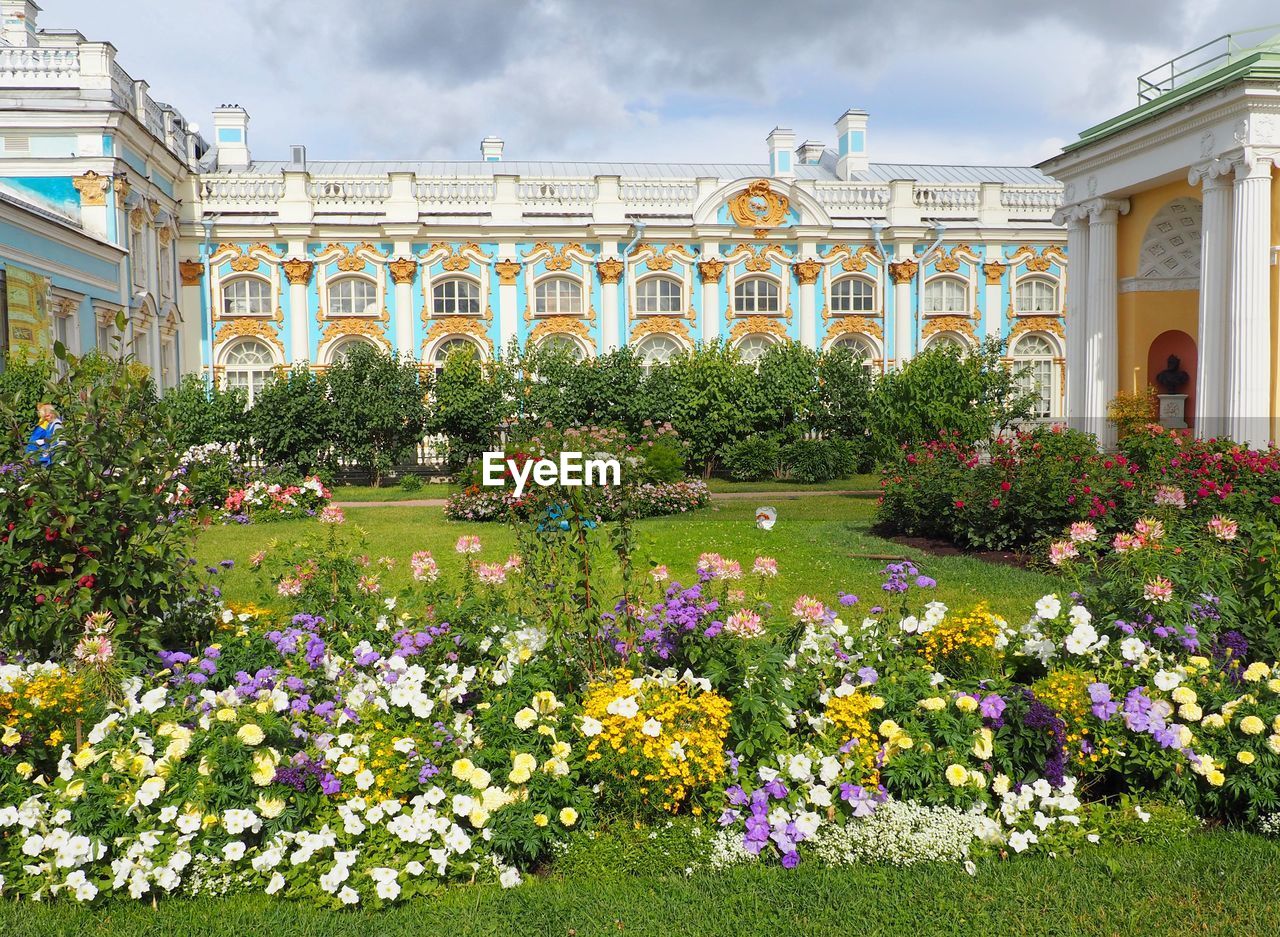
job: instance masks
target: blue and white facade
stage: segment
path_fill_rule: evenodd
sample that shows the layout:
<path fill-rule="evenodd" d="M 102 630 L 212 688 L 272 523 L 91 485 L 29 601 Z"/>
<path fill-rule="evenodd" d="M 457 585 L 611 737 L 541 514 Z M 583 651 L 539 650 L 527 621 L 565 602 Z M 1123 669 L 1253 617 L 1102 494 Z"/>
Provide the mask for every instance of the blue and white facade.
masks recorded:
<path fill-rule="evenodd" d="M 91 170 L 108 182 L 104 211 L 80 202 L 86 232 L 100 215 L 105 238 L 130 249 L 118 236 L 141 206 L 144 241 L 159 249 L 159 229 L 168 226 L 177 256 L 157 259 L 177 267 L 176 315 L 181 368 L 254 389 L 275 366 L 307 362 L 325 368 L 351 342 L 368 342 L 432 365 L 460 342 L 487 356 L 532 343 L 557 342 L 584 356 L 631 344 L 649 360 L 660 360 L 696 343 L 723 339 L 751 358 L 773 342 L 794 341 L 820 350 L 842 342 L 861 350 L 875 370 L 894 367 L 936 341 L 972 345 L 986 337 L 1009 337 L 1011 354 L 1034 365 L 1045 416 L 1062 413 L 1066 233 L 1052 222 L 1061 187 L 1030 168 L 884 164 L 871 161 L 867 113 L 851 109 L 835 122 L 835 146 L 796 141 L 791 130 L 774 128 L 757 163 L 653 164 L 510 161 L 499 138 L 485 138 L 475 162 L 310 162 L 301 146 L 285 162 L 253 159 L 248 111 L 232 105 L 215 112 L 211 149 L 172 111 L 150 101 L 141 82 L 129 101 L 95 90 L 115 120 L 97 152 L 20 167 L 28 175 L 61 173 L 74 180 Z M 0 94 L 26 102 L 0 115 L 5 124 L 22 122 L 40 89 L 8 90 L 17 79 L 33 86 L 52 68 L 46 48 L 84 59 L 114 50 L 67 35 L 23 31 L 40 55 L 28 71 L 0 68 Z M 169 310 L 162 269 L 152 283 L 158 320 Z M 20 169 L 7 152 L 0 152 L 0 177 L 18 178 Z M 122 176 L 134 201 L 124 204 L 115 181 Z M 0 62 L 31 54 L 0 48 Z M 3 0 L 5 13 L 34 4 Z"/>

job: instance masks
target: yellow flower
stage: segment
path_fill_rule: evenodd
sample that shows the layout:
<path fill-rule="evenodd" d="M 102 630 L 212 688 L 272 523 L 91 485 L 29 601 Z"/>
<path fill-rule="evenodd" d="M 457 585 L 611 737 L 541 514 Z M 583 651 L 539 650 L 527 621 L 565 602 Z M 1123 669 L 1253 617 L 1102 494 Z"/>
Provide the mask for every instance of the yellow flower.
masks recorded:
<path fill-rule="evenodd" d="M 549 714 L 560 708 L 560 704 L 552 691 L 540 691 L 533 696 L 533 707 L 538 714 L 545 715 Z"/>
<path fill-rule="evenodd" d="M 1274 754 L 1280 754 L 1280 734 L 1272 734 L 1267 737 L 1266 743 L 1270 751 Z"/>
<path fill-rule="evenodd" d="M 489 772 L 477 766 L 466 780 L 477 790 L 483 790 L 488 787 L 491 781 L 491 776 Z"/>
<path fill-rule="evenodd" d="M 1238 752 L 1236 757 L 1238 762 L 1245 765 L 1252 765 L 1256 759 L 1256 757 L 1252 751 L 1246 750 L 1242 750 Z"/>
<path fill-rule="evenodd" d="M 992 782 L 991 789 L 996 795 L 1002 796 L 1010 790 L 1011 786 L 1011 780 L 1007 775 L 1000 773 L 995 776 Z"/>
<path fill-rule="evenodd" d="M 16 773 L 23 779 L 29 779 L 34 771 L 33 766 L 28 762 L 25 761 L 18 764 L 15 769 Z"/>
<path fill-rule="evenodd" d="M 1225 725 L 1225 721 L 1222 715 L 1217 713 L 1211 713 L 1203 718 L 1201 722 L 1202 727 L 1206 729 L 1222 729 Z"/>
<path fill-rule="evenodd" d="M 1268 681 L 1267 686 L 1272 693 L 1280 694 L 1280 678 L 1273 677 Z"/>
<path fill-rule="evenodd" d="M 1258 682 L 1270 675 L 1271 671 L 1268 665 L 1260 661 L 1251 664 L 1246 668 L 1242 676 L 1246 682 Z"/>
<path fill-rule="evenodd" d="M 945 773 L 945 777 L 949 784 L 954 787 L 959 787 L 965 784 L 969 777 L 969 773 L 965 767 L 961 765 L 953 763 L 946 768 Z"/>
<path fill-rule="evenodd" d="M 986 727 L 982 727 L 975 734 L 975 740 L 972 748 L 974 755 L 980 759 L 986 760 L 993 756 L 993 734 L 991 729 Z"/>
<path fill-rule="evenodd" d="M 946 702 L 943 698 L 937 697 L 928 697 L 920 700 L 918 704 L 921 708 L 927 711 L 940 711 L 946 706 Z"/>
<path fill-rule="evenodd" d="M 551 747 L 552 755 L 559 758 L 566 758 L 571 752 L 571 747 L 569 743 L 561 741 L 557 741 Z"/>
<path fill-rule="evenodd" d="M 533 821 L 537 827 L 544 827 L 548 824 L 549 820 L 546 814 L 542 813 L 534 814 Z"/>
<path fill-rule="evenodd" d="M 4 732 L 3 736 L 0 740 L 5 746 L 12 747 L 17 745 L 21 740 L 21 733 L 10 726 L 6 726 Z"/>
<path fill-rule="evenodd" d="M 487 822 L 490 816 L 489 811 L 482 806 L 477 806 L 469 813 L 468 818 L 472 825 L 478 829 L 483 827 Z"/>
<path fill-rule="evenodd" d="M 1192 704 L 1196 703 L 1197 697 L 1194 691 L 1189 687 L 1185 685 L 1181 685 L 1172 690 L 1171 697 L 1174 702 L 1181 705 Z"/>
<path fill-rule="evenodd" d="M 578 813 L 573 807 L 565 807 L 559 813 L 559 820 L 562 825 L 566 827 L 570 827 L 574 825 L 578 818 Z"/>
<path fill-rule="evenodd" d="M 978 707 L 978 701 L 971 696 L 967 695 L 963 695 L 956 698 L 955 703 L 956 708 L 965 713 L 973 713 Z"/>
<path fill-rule="evenodd" d="M 1207 771 L 1205 776 L 1210 785 L 1215 786 L 1222 786 L 1225 780 L 1225 774 L 1216 768 L 1212 768 Z"/>
<path fill-rule="evenodd" d="M 1254 715 L 1248 715 L 1241 720 L 1239 728 L 1243 732 L 1248 735 L 1257 735 L 1263 732 L 1266 727 L 1262 720 Z"/>
<path fill-rule="evenodd" d="M 218 709 L 215 715 L 218 722 L 236 722 L 237 716 L 235 709 L 227 707 Z"/>
<path fill-rule="evenodd" d="M 65 794 L 67 798 L 74 801 L 84 794 L 85 784 L 82 779 L 77 779 L 69 782 L 65 790 Z"/>
<path fill-rule="evenodd" d="M 237 738 L 246 745 L 252 747 L 261 743 L 265 739 L 265 734 L 261 728 L 255 724 L 251 723 L 246 723 L 239 728 L 237 732 Z"/>
<path fill-rule="evenodd" d="M 285 808 L 286 804 L 284 800 L 279 798 L 268 798 L 264 796 L 260 796 L 257 801 L 256 805 L 259 813 L 265 818 L 272 819 L 279 816 Z"/>
<path fill-rule="evenodd" d="M 528 706 L 518 711 L 514 718 L 514 722 L 517 728 L 524 730 L 531 728 L 536 722 L 538 717 L 536 711 Z"/>
<path fill-rule="evenodd" d="M 1195 655 L 1188 658 L 1185 666 L 1189 670 L 1207 670 L 1211 665 L 1210 660 L 1203 656 Z"/>
<path fill-rule="evenodd" d="M 1190 721 L 1199 721 L 1203 714 L 1201 707 L 1194 702 L 1186 702 L 1179 707 L 1178 711 L 1180 716 L 1184 719 Z"/>
<path fill-rule="evenodd" d="M 76 753 L 73 759 L 73 762 L 76 768 L 82 770 L 86 767 L 92 764 L 100 757 L 98 752 L 91 746 L 86 746 Z"/>
<path fill-rule="evenodd" d="M 255 752 L 253 758 L 254 767 L 250 777 L 256 786 L 267 786 L 273 782 L 278 758 L 272 750 L 268 749 Z"/>
<path fill-rule="evenodd" d="M 901 727 L 893 720 L 883 720 L 878 728 L 878 732 L 883 736 L 891 738 L 901 733 Z"/>
<path fill-rule="evenodd" d="M 451 771 L 452 775 L 457 779 L 463 781 L 467 780 L 475 769 L 475 765 L 468 759 L 462 758 L 457 760 L 452 764 Z"/>

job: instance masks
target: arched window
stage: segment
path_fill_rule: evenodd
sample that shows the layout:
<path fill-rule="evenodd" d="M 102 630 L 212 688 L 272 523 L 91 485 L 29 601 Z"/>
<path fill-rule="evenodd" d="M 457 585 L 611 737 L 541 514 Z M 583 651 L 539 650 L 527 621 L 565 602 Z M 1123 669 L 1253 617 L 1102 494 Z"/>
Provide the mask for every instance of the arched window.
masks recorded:
<path fill-rule="evenodd" d="M 1036 277 L 1020 280 L 1016 286 L 1014 304 L 1015 312 L 1021 314 L 1055 314 L 1059 311 L 1057 283 L 1048 279 Z"/>
<path fill-rule="evenodd" d="M 771 346 L 775 343 L 775 339 L 770 336 L 760 333 L 749 333 L 736 346 L 743 363 L 753 366 L 757 365 L 760 359 Z"/>
<path fill-rule="evenodd" d="M 833 285 L 829 306 L 832 313 L 866 313 L 874 311 L 875 290 L 872 281 L 858 277 L 847 277 L 836 281 Z"/>
<path fill-rule="evenodd" d="M 242 277 L 226 281 L 222 287 L 222 308 L 224 317 L 251 316 L 265 316 L 271 314 L 271 288 L 268 281 L 254 277 Z"/>
<path fill-rule="evenodd" d="M 749 277 L 738 282 L 734 289 L 734 311 L 739 314 L 779 314 L 781 310 L 780 293 L 778 285 L 772 280 L 764 277 Z"/>
<path fill-rule="evenodd" d="M 432 354 L 432 362 L 434 370 L 438 375 L 443 369 L 447 359 L 451 353 L 455 352 L 469 353 L 478 358 L 482 355 L 476 343 L 462 337 L 449 337 L 439 342 L 435 347 Z"/>
<path fill-rule="evenodd" d="M 682 284 L 672 277 L 652 276 L 639 281 L 636 291 L 636 312 L 640 314 L 680 314 L 683 300 Z"/>
<path fill-rule="evenodd" d="M 941 332 L 929 339 L 924 347 L 926 351 L 949 349 L 955 350 L 958 354 L 963 355 L 969 351 L 969 346 L 956 334 L 949 332 Z"/>
<path fill-rule="evenodd" d="M 438 316 L 449 315 L 470 315 L 475 316 L 480 314 L 480 287 L 470 279 L 456 277 L 443 280 L 435 284 L 432 289 L 433 303 L 433 314 Z"/>
<path fill-rule="evenodd" d="M 374 283 L 367 279 L 359 277 L 347 277 L 333 281 L 328 290 L 329 302 L 329 314 L 337 316 L 355 316 L 376 314 L 377 293 Z"/>
<path fill-rule="evenodd" d="M 581 284 L 571 279 L 563 277 L 554 277 L 539 281 L 535 289 L 535 314 L 548 316 L 559 315 L 581 316 L 583 312 L 583 301 Z"/>
<path fill-rule="evenodd" d="M 567 355 L 572 361 L 583 361 L 588 354 L 580 342 L 566 335 L 560 334 L 551 334 L 541 339 L 538 343 L 537 347 L 539 351 L 548 352 L 560 352 Z"/>
<path fill-rule="evenodd" d="M 333 365 L 349 354 L 357 347 L 363 345 L 374 347 L 372 343 L 363 338 L 352 336 L 348 336 L 339 339 L 330 347 L 327 354 L 328 362 Z"/>
<path fill-rule="evenodd" d="M 248 402 L 251 406 L 258 395 L 271 377 L 275 362 L 274 354 L 265 342 L 247 337 L 237 342 L 223 354 L 225 385 L 228 389 L 240 388 L 246 391 Z"/>
<path fill-rule="evenodd" d="M 664 334 L 655 334 L 644 337 L 636 346 L 636 353 L 640 360 L 643 367 L 647 370 L 657 365 L 666 364 L 673 358 L 681 354 L 685 350 L 680 342 L 672 336 Z"/>
<path fill-rule="evenodd" d="M 1054 363 L 1055 351 L 1053 344 L 1044 336 L 1032 333 L 1021 337 L 1013 347 L 1011 356 L 1014 362 L 1016 378 L 1021 389 L 1034 395 L 1031 412 L 1032 417 L 1038 419 L 1049 419 L 1054 413 L 1054 403 L 1057 398 L 1055 383 L 1056 368 Z"/>
<path fill-rule="evenodd" d="M 877 355 L 877 351 L 871 340 L 860 334 L 846 334 L 837 338 L 831 345 L 832 349 L 840 348 L 848 350 L 852 357 L 860 362 L 864 370 L 871 374 L 875 369 L 875 359 Z"/>
<path fill-rule="evenodd" d="M 924 290 L 923 305 L 925 313 L 968 314 L 969 296 L 968 282 L 954 277 L 940 277 L 926 282 Z"/>

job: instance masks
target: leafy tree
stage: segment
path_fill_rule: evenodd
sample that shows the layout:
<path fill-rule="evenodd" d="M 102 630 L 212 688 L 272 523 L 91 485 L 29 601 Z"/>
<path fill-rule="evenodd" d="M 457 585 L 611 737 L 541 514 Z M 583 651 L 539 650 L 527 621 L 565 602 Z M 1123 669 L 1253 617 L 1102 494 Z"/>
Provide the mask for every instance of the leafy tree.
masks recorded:
<path fill-rule="evenodd" d="M 817 368 L 820 396 L 816 417 L 817 428 L 832 437 L 848 439 L 863 439 L 871 421 L 870 411 L 873 392 L 872 377 L 847 347 L 836 346 L 822 355 Z"/>
<path fill-rule="evenodd" d="M 482 362 L 473 351 L 455 348 L 447 357 L 442 370 L 435 378 L 428 426 L 431 431 L 449 437 L 449 467 L 457 469 L 486 450 L 494 447 L 501 427 L 510 417 L 514 384 L 513 371 L 504 359 Z"/>
<path fill-rule="evenodd" d="M 331 423 L 332 409 L 326 397 L 325 383 L 314 374 L 307 365 L 302 364 L 268 382 L 257 397 L 248 417 L 253 439 L 264 460 L 270 465 L 287 467 L 303 474 L 310 474 L 328 459 L 332 438 Z"/>
<path fill-rule="evenodd" d="M 37 421 L 36 405 L 45 400 L 47 382 L 52 377 L 54 369 L 51 360 L 44 356 L 32 356 L 20 353 L 11 353 L 3 362 L 3 366 L 0 370 L 0 400 L 15 417 L 30 429 Z M 0 452 L 0 460 L 17 459 L 22 452 L 26 442 L 25 437 L 13 451 Z"/>
<path fill-rule="evenodd" d="M 753 414 L 761 431 L 780 432 L 787 438 L 796 438 L 814 428 L 820 405 L 820 389 L 818 377 L 818 354 L 794 341 L 772 344 L 760 359 L 756 373 Z"/>
<path fill-rule="evenodd" d="M 755 405 L 756 375 L 752 367 L 743 363 L 738 352 L 718 340 L 696 348 L 651 371 L 649 381 L 656 408 L 664 411 L 653 418 L 669 420 L 681 436 L 688 441 L 690 461 L 708 475 L 715 466 L 717 455 L 729 444 L 749 433 L 756 424 Z"/>
<path fill-rule="evenodd" d="M 192 446 L 212 443 L 243 442 L 249 437 L 249 418 L 246 413 L 247 399 L 245 391 L 239 388 L 227 389 L 209 388 L 202 376 L 190 374 L 182 378 L 178 385 L 165 391 L 160 400 L 159 413 L 173 424 L 176 444 L 181 452 Z"/>
<path fill-rule="evenodd" d="M 326 381 L 331 409 L 331 426 L 334 444 L 339 455 L 370 471 L 374 486 L 380 486 L 384 473 L 411 456 L 423 438 L 427 423 L 426 394 L 428 387 L 416 361 L 407 356 L 399 358 L 361 342 L 327 369 Z"/>

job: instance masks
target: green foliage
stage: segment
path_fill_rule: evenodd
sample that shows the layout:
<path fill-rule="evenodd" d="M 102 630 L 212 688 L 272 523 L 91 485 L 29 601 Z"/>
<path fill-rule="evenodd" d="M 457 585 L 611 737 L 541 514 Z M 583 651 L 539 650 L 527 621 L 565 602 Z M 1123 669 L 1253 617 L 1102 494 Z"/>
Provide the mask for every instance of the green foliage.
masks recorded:
<path fill-rule="evenodd" d="M 511 370 L 503 360 L 483 362 L 471 351 L 457 348 L 449 354 L 440 373 L 435 377 L 428 426 L 431 432 L 446 435 L 449 440 L 448 463 L 455 470 L 494 446 L 500 428 L 509 414 L 507 402 L 512 381 Z"/>
<path fill-rule="evenodd" d="M 421 476 L 415 473 L 409 472 L 401 476 L 399 483 L 400 488 L 407 492 L 415 492 L 420 491 L 423 487 L 423 482 Z"/>
<path fill-rule="evenodd" d="M 375 486 L 380 485 L 382 475 L 399 462 L 410 457 L 422 439 L 427 425 L 426 387 L 416 362 L 407 357 L 398 358 L 361 342 L 330 366 L 325 376 L 331 408 L 333 441 L 338 455 L 371 472 Z"/>
<path fill-rule="evenodd" d="M 326 397 L 326 384 L 303 363 L 286 373 L 278 375 L 260 391 L 248 416 L 253 438 L 264 461 L 272 466 L 286 466 L 302 473 L 309 473 L 328 460 L 333 435 L 331 425 L 336 411 Z"/>
<path fill-rule="evenodd" d="M 524 432 L 530 432 L 533 426 L 548 423 L 561 427 L 589 425 L 615 425 L 638 431 L 645 420 L 655 416 L 648 403 L 648 390 L 645 372 L 633 349 L 626 347 L 578 362 L 564 347 L 552 346 L 548 348 L 528 348 L 518 362 L 523 377 L 518 415 Z"/>
<path fill-rule="evenodd" d="M 817 428 L 830 436 L 848 439 L 862 438 L 873 423 L 871 409 L 875 387 L 870 373 L 847 347 L 836 346 L 822 355 L 818 363 L 818 379 L 821 395 L 815 422 Z"/>
<path fill-rule="evenodd" d="M 89 612 L 109 611 L 122 630 L 118 637 L 128 652 L 156 646 L 205 609 L 195 599 L 199 589 L 186 559 L 190 548 L 190 527 L 176 518 L 179 448 L 170 422 L 157 418 L 154 394 L 144 370 L 100 356 L 66 357 L 64 373 L 48 381 L 43 396 L 57 408 L 63 422 L 50 466 L 24 462 L 0 477 L 0 523 L 6 530 L 0 556 L 0 631 L 8 647 L 43 655 L 65 652 L 80 637 L 83 619 Z M 9 452 L 23 444 L 31 426 L 22 400 L 0 400 L 0 419 Z"/>
<path fill-rule="evenodd" d="M 776 437 L 772 435 L 758 434 L 735 442 L 728 446 L 722 454 L 722 459 L 724 466 L 735 480 L 744 481 L 757 481 L 769 478 L 781 478 L 785 473 L 782 461 L 782 450 Z"/>
<path fill-rule="evenodd" d="M 19 354 L 12 354 L 3 361 L 0 371 L 0 399 L 8 412 L 12 412 L 19 421 L 29 427 L 37 422 L 36 405 L 45 401 L 47 384 L 55 371 L 52 363 L 47 357 L 35 357 Z M 24 438 L 16 449 L 0 451 L 0 460 L 19 458 L 26 443 Z"/>
<path fill-rule="evenodd" d="M 836 439 L 803 439 L 789 443 L 782 450 L 781 457 L 791 476 L 802 482 L 809 483 L 824 482 L 854 474 L 858 461 L 858 444 L 850 440 Z"/>
<path fill-rule="evenodd" d="M 708 476 L 714 467 L 719 453 L 748 429 L 756 425 L 756 375 L 753 369 L 742 362 L 737 351 L 717 341 L 707 345 L 701 345 L 688 354 L 676 357 L 669 364 L 653 368 L 650 379 L 664 398 L 659 404 L 682 438 L 688 441 L 690 462 Z"/>
<path fill-rule="evenodd" d="M 230 442 L 243 443 L 250 436 L 246 393 L 240 388 L 227 389 L 209 388 L 201 375 L 187 374 L 176 386 L 165 391 L 161 397 L 157 415 L 171 424 L 176 442 L 180 450 L 199 445 Z"/>
<path fill-rule="evenodd" d="M 779 431 L 787 438 L 796 438 L 815 426 L 821 407 L 819 380 L 819 357 L 817 353 L 797 343 L 785 342 L 771 345 L 759 360 L 754 389 L 755 409 L 753 413 L 758 427 Z"/>

